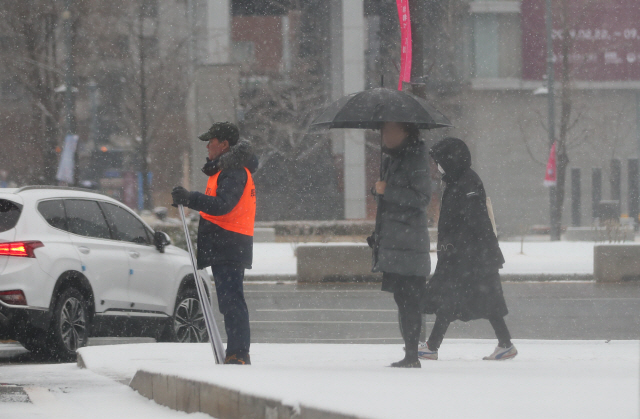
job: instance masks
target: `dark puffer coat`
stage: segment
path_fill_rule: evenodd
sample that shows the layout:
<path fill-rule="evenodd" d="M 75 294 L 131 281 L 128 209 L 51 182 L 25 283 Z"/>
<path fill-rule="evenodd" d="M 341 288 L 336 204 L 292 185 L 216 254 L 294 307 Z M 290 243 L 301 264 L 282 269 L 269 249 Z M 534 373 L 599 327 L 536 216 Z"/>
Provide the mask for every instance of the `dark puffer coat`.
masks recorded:
<path fill-rule="evenodd" d="M 381 196 L 378 204 L 380 208 L 377 215 L 377 231 L 375 237 L 373 271 L 397 274 L 407 276 L 419 276 L 426 277 L 430 272 L 429 240 L 426 209 L 430 199 L 431 189 L 426 144 L 417 138 L 407 138 L 402 146 L 397 150 L 391 150 L 383 162 L 383 178 L 387 183 L 384 195 Z"/>
<path fill-rule="evenodd" d="M 199 192 L 190 192 L 188 207 L 192 209 L 216 216 L 227 214 L 237 205 L 241 198 L 247 181 L 247 175 L 245 167 L 253 174 L 258 168 L 258 160 L 252 150 L 251 144 L 245 140 L 241 140 L 227 152 L 214 161 L 209 161 L 203 170 L 207 176 L 212 176 L 220 171 L 216 196 L 209 196 Z M 202 269 L 208 266 L 226 264 L 233 264 L 242 266 L 247 269 L 251 269 L 252 263 L 253 237 L 226 230 L 215 224 L 201 217 L 199 223 L 197 245 L 197 259 L 198 269 Z"/>
<path fill-rule="evenodd" d="M 457 320 L 467 321 L 480 318 L 502 317 L 508 313 L 498 273 L 504 262 L 488 213 L 484 186 L 478 175 L 471 168 L 471 156 L 468 148 L 463 141 L 455 138 L 446 138 L 434 146 L 430 151 L 430 155 L 444 170 L 443 180 L 445 184 L 441 202 L 441 208 L 438 226 L 438 261 L 434 274 L 427 284 L 424 301 L 424 312 L 434 313 L 450 321 Z"/>

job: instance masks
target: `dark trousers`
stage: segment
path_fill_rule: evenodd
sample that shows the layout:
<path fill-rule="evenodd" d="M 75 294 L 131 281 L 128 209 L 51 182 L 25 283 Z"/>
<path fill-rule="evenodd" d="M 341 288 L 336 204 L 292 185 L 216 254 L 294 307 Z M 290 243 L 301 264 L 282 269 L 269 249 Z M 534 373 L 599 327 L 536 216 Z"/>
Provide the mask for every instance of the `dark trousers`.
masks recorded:
<path fill-rule="evenodd" d="M 211 266 L 215 284 L 220 313 L 224 316 L 225 329 L 227 336 L 227 342 L 226 355 L 245 355 L 249 353 L 250 345 L 250 329 L 248 309 L 245 299 L 243 290 L 244 268 L 240 266 L 225 264 Z"/>
<path fill-rule="evenodd" d="M 398 307 L 402 334 L 405 342 L 405 351 L 408 358 L 417 358 L 418 345 L 421 329 L 421 324 L 422 316 L 420 310 L 420 293 L 416 291 L 416 287 L 398 287 L 394 292 L 394 299 Z"/>
<path fill-rule="evenodd" d="M 450 323 L 449 321 L 445 320 L 441 317 L 436 316 L 436 320 L 434 326 L 427 342 L 429 349 L 435 351 L 439 349 Z M 489 319 L 498 340 L 500 347 L 506 348 L 511 346 L 511 337 L 503 316 Z"/>

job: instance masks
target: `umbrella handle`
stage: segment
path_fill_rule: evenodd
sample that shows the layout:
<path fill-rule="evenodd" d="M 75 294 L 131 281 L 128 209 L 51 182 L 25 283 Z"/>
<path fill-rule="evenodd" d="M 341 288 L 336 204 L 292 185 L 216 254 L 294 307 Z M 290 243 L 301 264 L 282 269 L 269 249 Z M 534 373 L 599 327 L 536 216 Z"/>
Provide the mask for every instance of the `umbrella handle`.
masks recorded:
<path fill-rule="evenodd" d="M 381 127 L 380 134 L 380 179 L 382 182 L 383 178 L 383 142 L 382 129 Z"/>

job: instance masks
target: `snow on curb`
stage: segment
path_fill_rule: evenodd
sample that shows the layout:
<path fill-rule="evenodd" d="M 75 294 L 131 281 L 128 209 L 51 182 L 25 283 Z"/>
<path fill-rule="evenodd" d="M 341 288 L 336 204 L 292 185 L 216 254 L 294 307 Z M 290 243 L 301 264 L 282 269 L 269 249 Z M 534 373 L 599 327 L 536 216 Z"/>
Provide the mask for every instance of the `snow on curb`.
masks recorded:
<path fill-rule="evenodd" d="M 129 385 L 143 396 L 153 400 L 157 403 L 173 409 L 189 413 L 200 412 L 208 414 L 215 418 L 222 419 L 290 419 L 306 418 L 313 419 L 357 419 L 358 417 L 305 406 L 283 400 L 282 401 L 258 396 L 206 382 L 189 379 L 174 375 L 166 375 L 161 373 L 139 370 L 134 377 Z"/>
<path fill-rule="evenodd" d="M 188 411 L 199 409 L 221 419 L 246 417 L 269 418 L 397 418 L 451 417 L 524 418 L 556 417 L 564 418 L 608 417 L 613 410 L 618 417 L 638 417 L 640 346 L 638 341 L 561 341 L 515 340 L 520 353 L 514 360 L 503 362 L 481 361 L 482 356 L 490 353 L 496 343 L 491 340 L 456 340 L 443 342 L 438 361 L 423 361 L 421 370 L 400 370 L 384 367 L 402 356 L 402 345 L 292 344 L 252 344 L 252 366 L 215 365 L 209 344 L 146 344 L 83 348 L 79 350 L 81 362 L 92 371 L 115 378 L 135 377 L 130 384 L 144 395 L 173 408 Z"/>
<path fill-rule="evenodd" d="M 520 242 L 499 242 L 506 261 L 504 267 L 501 271 L 501 275 L 506 278 L 520 278 L 511 280 L 534 280 L 537 275 L 555 279 L 592 279 L 594 270 L 594 246 L 598 244 L 593 242 L 525 242 L 522 248 Z M 296 248 L 301 246 L 350 247 L 366 247 L 366 244 L 360 243 L 339 242 L 322 244 L 318 243 L 301 244 L 285 243 L 255 243 L 254 248 L 254 258 L 253 269 L 245 271 L 246 279 L 275 280 L 294 280 L 298 274 L 297 267 Z M 434 251 L 431 255 L 432 268 L 436 266 L 437 258 Z"/>

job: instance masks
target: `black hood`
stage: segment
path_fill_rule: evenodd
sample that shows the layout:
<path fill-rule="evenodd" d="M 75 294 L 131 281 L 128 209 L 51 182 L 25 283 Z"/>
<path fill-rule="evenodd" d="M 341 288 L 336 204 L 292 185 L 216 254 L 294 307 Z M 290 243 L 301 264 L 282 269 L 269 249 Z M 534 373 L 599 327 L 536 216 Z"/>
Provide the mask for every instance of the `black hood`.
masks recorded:
<path fill-rule="evenodd" d="M 214 176 L 217 172 L 228 169 L 236 169 L 247 168 L 253 174 L 258 168 L 258 158 L 253 152 L 252 144 L 246 140 L 241 140 L 234 146 L 230 147 L 229 151 L 220 156 L 215 160 L 209 160 L 207 157 L 207 162 L 202 169 L 203 173 L 208 176 Z"/>
<path fill-rule="evenodd" d="M 432 147 L 429 153 L 436 163 L 440 164 L 444 171 L 443 179 L 446 182 L 456 181 L 464 172 L 471 168 L 471 154 L 467 145 L 460 139 L 451 137 L 447 137 Z"/>

